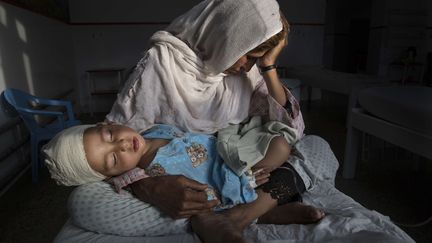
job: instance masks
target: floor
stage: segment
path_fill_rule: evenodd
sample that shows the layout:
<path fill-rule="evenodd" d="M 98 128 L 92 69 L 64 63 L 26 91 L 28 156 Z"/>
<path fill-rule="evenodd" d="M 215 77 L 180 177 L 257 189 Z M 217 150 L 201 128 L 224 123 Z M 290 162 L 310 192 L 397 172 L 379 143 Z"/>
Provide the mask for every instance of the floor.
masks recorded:
<path fill-rule="evenodd" d="M 387 215 L 396 222 L 407 224 L 413 224 L 423 221 L 432 215 L 432 210 L 427 199 L 432 196 L 432 191 L 429 187 L 432 183 L 432 171 L 430 162 L 383 143 L 377 139 L 369 138 L 372 143 L 385 144 L 377 148 L 369 148 L 369 153 L 358 166 L 356 178 L 352 180 L 347 180 L 338 175 L 336 182 L 337 188 L 367 207 Z M 48 173 L 45 169 L 42 173 L 39 184 L 31 184 L 30 173 L 26 174 L 0 198 L 0 242 L 26 242 L 51 243 L 67 218 L 66 204 L 68 195 L 74 188 L 57 186 L 49 177 Z M 344 126 L 346 113 L 344 105 L 336 105 L 346 103 L 346 98 L 333 94 L 324 94 L 321 101 L 313 102 L 310 110 L 304 109 L 303 113 L 307 128 L 305 133 L 319 135 L 329 142 L 339 161 L 343 161 L 343 155 L 346 131 Z M 414 228 L 402 227 L 416 242 L 432 242 L 432 222 L 423 226 Z M 100 121 L 101 117 L 93 118 L 82 115 L 81 120 L 88 122 Z M 303 103 L 301 107 L 307 107 Z"/>

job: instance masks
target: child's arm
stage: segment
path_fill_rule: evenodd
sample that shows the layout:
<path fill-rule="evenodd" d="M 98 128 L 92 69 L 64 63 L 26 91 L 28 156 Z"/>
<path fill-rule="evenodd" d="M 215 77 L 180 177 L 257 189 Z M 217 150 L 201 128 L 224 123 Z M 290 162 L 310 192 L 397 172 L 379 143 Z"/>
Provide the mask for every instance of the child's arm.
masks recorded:
<path fill-rule="evenodd" d="M 252 167 L 252 170 L 254 173 L 257 186 L 258 186 L 267 182 L 270 175 L 270 172 L 279 167 L 287 160 L 290 155 L 291 151 L 291 147 L 288 143 L 281 135 L 272 139 L 270 143 L 264 158 Z"/>

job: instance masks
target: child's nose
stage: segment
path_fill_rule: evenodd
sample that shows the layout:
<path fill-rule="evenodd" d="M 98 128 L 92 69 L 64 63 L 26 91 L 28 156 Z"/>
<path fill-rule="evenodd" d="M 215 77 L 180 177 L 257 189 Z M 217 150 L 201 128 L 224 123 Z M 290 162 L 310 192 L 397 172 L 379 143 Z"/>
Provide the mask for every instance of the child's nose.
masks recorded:
<path fill-rule="evenodd" d="M 132 149 L 131 143 L 128 141 L 124 139 L 121 139 L 119 142 L 119 146 L 121 151 L 126 151 L 130 149 L 131 147 Z"/>

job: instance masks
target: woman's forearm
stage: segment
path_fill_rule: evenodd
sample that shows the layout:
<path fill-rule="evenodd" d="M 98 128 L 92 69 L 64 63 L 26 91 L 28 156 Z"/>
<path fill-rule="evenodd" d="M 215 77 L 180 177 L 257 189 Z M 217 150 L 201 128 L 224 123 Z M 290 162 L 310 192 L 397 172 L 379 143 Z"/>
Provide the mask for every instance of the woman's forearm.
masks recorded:
<path fill-rule="evenodd" d="M 140 200 L 148 203 L 153 204 L 151 201 L 151 195 L 150 197 L 151 192 L 150 192 L 149 188 L 151 188 L 151 183 L 152 185 L 153 178 L 149 177 L 147 178 L 145 178 L 133 183 L 130 185 L 135 196 Z"/>
<path fill-rule="evenodd" d="M 276 69 L 272 69 L 262 73 L 262 77 L 263 76 L 266 83 L 269 94 L 282 106 L 285 106 L 287 101 L 285 92 L 283 86 L 280 81 L 278 77 Z"/>

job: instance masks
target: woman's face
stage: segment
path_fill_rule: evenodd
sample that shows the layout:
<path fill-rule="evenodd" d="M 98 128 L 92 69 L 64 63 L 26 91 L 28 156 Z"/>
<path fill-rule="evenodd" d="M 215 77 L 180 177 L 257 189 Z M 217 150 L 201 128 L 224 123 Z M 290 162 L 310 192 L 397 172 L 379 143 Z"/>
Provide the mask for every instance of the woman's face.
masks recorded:
<path fill-rule="evenodd" d="M 263 50 L 265 51 L 255 52 L 250 52 L 246 54 L 239 58 L 239 60 L 235 62 L 232 66 L 223 72 L 223 73 L 231 75 L 234 75 L 239 74 L 245 72 L 249 72 L 250 70 L 257 61 L 260 58 L 264 56 L 267 51 L 268 50 Z"/>
<path fill-rule="evenodd" d="M 110 176 L 119 175 L 127 171 L 136 167 L 146 150 L 147 145 L 143 137 L 132 129 L 123 125 L 109 124 L 103 124 L 87 129 L 84 134 L 84 148 L 88 162 L 93 169 L 106 176 Z"/>

